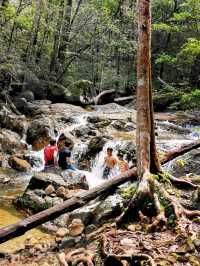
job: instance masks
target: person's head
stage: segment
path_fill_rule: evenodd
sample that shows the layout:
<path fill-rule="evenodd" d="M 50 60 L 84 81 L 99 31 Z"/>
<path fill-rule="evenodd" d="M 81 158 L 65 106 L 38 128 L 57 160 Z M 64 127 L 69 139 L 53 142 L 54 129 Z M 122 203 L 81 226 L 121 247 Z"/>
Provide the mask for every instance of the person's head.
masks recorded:
<path fill-rule="evenodd" d="M 71 147 L 71 143 L 70 143 L 66 141 L 64 143 L 65 148 L 66 148 L 70 149 Z"/>
<path fill-rule="evenodd" d="M 52 139 L 51 139 L 49 143 L 50 143 L 51 147 L 52 146 L 56 145 L 56 140 Z"/>
<path fill-rule="evenodd" d="M 123 154 L 122 153 L 118 153 L 117 156 L 120 161 L 124 160 L 123 159 Z"/>
<path fill-rule="evenodd" d="M 112 148 L 107 148 L 107 154 L 110 156 L 112 156 L 113 150 Z"/>

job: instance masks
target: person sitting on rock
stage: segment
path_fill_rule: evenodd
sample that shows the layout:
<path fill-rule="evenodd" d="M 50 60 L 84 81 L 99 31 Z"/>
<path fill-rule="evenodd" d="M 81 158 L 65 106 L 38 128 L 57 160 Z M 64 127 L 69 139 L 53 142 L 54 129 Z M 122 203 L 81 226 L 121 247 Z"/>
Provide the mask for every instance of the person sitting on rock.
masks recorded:
<path fill-rule="evenodd" d="M 107 179 L 113 175 L 112 172 L 115 167 L 117 164 L 117 160 L 113 154 L 113 150 L 112 148 L 108 148 L 107 151 L 107 155 L 104 160 L 104 164 L 103 179 Z"/>
<path fill-rule="evenodd" d="M 45 165 L 45 169 L 46 169 L 57 166 L 57 158 L 58 148 L 56 144 L 56 140 L 52 139 L 51 139 L 49 143 L 49 145 L 44 148 L 44 155 Z"/>
<path fill-rule="evenodd" d="M 123 155 L 122 153 L 118 153 L 117 155 L 118 161 L 118 166 L 121 174 L 126 173 L 124 172 L 128 171 L 129 167 L 128 163 L 125 159 L 124 161 Z"/>
<path fill-rule="evenodd" d="M 75 171 L 77 170 L 72 163 L 73 163 L 71 159 L 71 152 L 70 147 L 71 149 L 71 144 L 67 142 L 65 142 L 64 145 L 65 146 L 61 148 L 58 153 L 58 164 L 61 169 L 66 170 L 70 170 Z"/>

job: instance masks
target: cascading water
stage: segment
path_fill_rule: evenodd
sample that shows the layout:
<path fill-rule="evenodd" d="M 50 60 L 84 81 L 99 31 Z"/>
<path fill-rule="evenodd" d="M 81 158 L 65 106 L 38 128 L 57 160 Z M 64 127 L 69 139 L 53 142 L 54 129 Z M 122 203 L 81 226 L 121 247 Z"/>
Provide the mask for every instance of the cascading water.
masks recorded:
<path fill-rule="evenodd" d="M 96 157 L 92 162 L 92 167 L 91 172 L 85 171 L 80 171 L 85 174 L 90 188 L 94 187 L 100 184 L 105 181 L 103 178 L 104 164 L 107 148 L 112 148 L 113 150 L 113 156 L 115 156 L 116 158 L 118 150 L 122 149 L 127 143 L 126 141 L 119 141 L 111 140 L 113 141 L 108 141 L 104 146 L 102 150 Z M 112 170 L 111 175 L 109 178 L 119 175 L 120 172 L 118 167 L 117 166 Z"/>

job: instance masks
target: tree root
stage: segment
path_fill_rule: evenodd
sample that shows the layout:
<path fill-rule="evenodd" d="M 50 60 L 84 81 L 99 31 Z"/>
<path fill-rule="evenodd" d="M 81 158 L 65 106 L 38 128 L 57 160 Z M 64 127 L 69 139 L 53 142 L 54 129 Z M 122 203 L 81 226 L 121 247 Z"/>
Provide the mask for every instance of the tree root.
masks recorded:
<path fill-rule="evenodd" d="M 89 251 L 83 248 L 81 248 L 70 252 L 65 255 L 65 253 L 62 253 L 58 255 L 59 262 L 60 262 L 62 266 L 74 266 L 83 265 L 90 266 L 94 266 L 93 259 L 94 261 L 94 254 L 93 254 Z"/>
<path fill-rule="evenodd" d="M 146 173 L 143 177 L 138 187 L 137 191 L 130 202 L 127 208 L 116 221 L 116 226 L 120 227 L 128 223 L 132 220 L 139 218 L 142 224 L 144 219 L 147 221 L 146 213 L 146 209 L 149 201 L 151 202 L 152 207 L 154 210 L 154 215 L 150 216 L 152 220 L 151 224 L 147 226 L 147 231 L 152 232 L 158 230 L 162 230 L 169 226 L 175 226 L 175 224 L 178 224 L 179 219 L 183 217 L 190 219 L 195 217 L 200 216 L 200 210 L 189 210 L 183 207 L 174 197 L 169 195 L 168 193 L 158 181 L 149 174 Z M 197 186 L 188 181 L 177 179 L 171 176 L 170 177 L 176 184 L 187 185 L 187 188 L 195 188 L 199 186 Z M 171 220 L 169 223 L 169 218 Z"/>
<path fill-rule="evenodd" d="M 113 265 L 118 266 L 124 266 L 135 265 L 136 261 L 137 263 L 140 262 L 145 261 L 147 264 L 151 266 L 155 266 L 156 265 L 152 257 L 146 254 L 127 254 L 119 255 L 110 253 L 106 250 L 109 250 L 109 244 L 105 236 L 106 235 L 103 235 L 101 243 L 101 252 L 104 259 L 104 266 L 109 266 Z"/>
<path fill-rule="evenodd" d="M 191 182 L 190 181 L 178 178 L 175 177 L 171 175 L 169 175 L 169 179 L 171 182 L 172 183 L 176 186 L 184 189 L 194 189 L 199 187 L 199 185 L 194 184 Z"/>

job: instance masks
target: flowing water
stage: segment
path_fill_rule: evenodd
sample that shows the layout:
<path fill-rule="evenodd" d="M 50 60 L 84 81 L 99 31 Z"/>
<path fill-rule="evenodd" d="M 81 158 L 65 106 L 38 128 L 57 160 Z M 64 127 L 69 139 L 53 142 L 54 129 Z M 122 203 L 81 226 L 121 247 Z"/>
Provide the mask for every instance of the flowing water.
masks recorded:
<path fill-rule="evenodd" d="M 12 204 L 12 199 L 22 194 L 25 188 L 29 181 L 30 177 L 20 181 L 23 181 L 15 186 L 6 189 L 2 188 L 0 190 L 0 227 L 17 222 L 23 218 L 23 215 L 18 211 L 15 208 Z M 118 150 L 122 148 L 127 142 L 124 140 L 113 140 L 107 142 L 104 146 L 102 151 L 100 152 L 92 162 L 91 172 L 85 171 L 79 171 L 85 174 L 90 188 L 94 187 L 101 183 L 105 181 L 102 177 L 103 175 L 104 163 L 104 159 L 106 155 L 106 151 L 108 147 L 113 148 L 113 153 L 115 157 Z M 163 130 L 162 125 L 158 127 L 158 131 L 162 138 L 158 139 L 158 145 L 159 149 L 165 151 L 175 147 L 179 145 L 188 143 L 195 139 L 199 139 L 199 131 L 190 127 L 192 132 L 190 134 L 186 134 L 179 138 L 176 138 L 168 131 L 164 128 Z M 5 243 L 0 245 L 0 252 L 11 252 L 20 247 L 24 242 L 28 235 L 44 238 L 49 236 L 38 229 L 33 229 L 22 236 L 11 240 Z M 69 126 L 65 128 L 61 129 L 56 139 L 58 139 L 61 133 L 71 133 L 75 129 L 82 126 L 86 126 L 88 122 L 87 121 L 88 115 L 82 115 L 78 116 L 73 116 L 73 123 Z M 80 159 L 82 155 L 86 153 L 87 149 L 87 143 L 77 140 L 74 146 L 72 153 L 72 157 L 76 162 Z M 30 150 L 30 155 L 38 159 L 38 163 L 33 168 L 34 171 L 39 171 L 43 170 L 44 166 L 43 150 L 37 152 Z M 112 173 L 113 176 L 119 174 L 119 169 L 115 168 Z M 21 141 L 25 142 L 25 133 Z M 169 164 L 166 169 L 169 170 L 171 164 Z"/>

